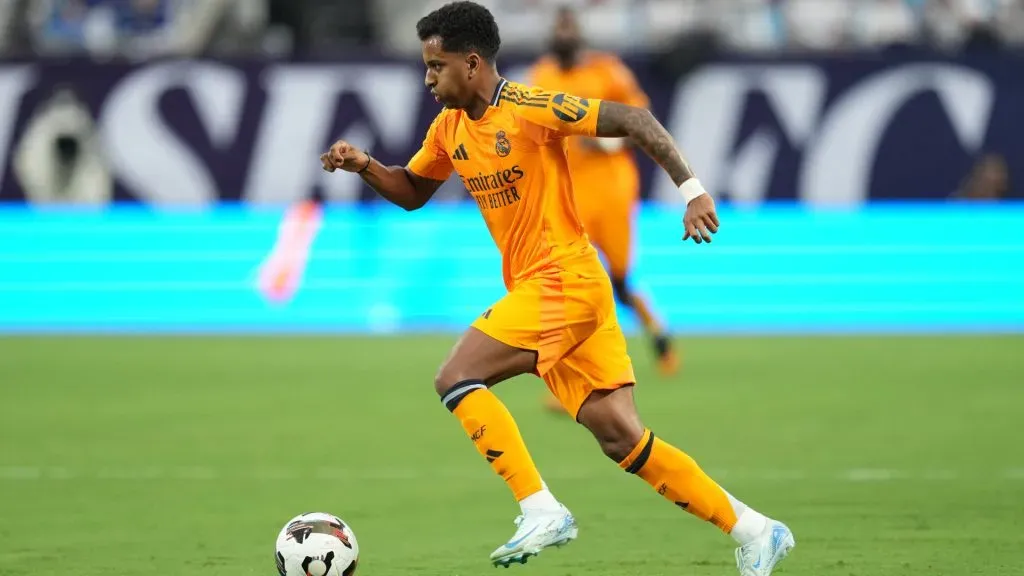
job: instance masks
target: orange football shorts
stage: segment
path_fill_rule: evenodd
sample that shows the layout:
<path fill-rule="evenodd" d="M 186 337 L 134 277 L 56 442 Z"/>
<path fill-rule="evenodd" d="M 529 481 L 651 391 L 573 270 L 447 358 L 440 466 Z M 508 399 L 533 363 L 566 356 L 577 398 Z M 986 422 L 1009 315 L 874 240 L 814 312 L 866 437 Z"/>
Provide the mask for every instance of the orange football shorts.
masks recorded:
<path fill-rule="evenodd" d="M 494 339 L 513 347 L 536 351 L 538 355 L 536 372 L 569 413 L 575 417 L 586 398 L 595 390 L 614 389 L 636 382 L 625 339 L 616 317 L 613 292 L 608 277 L 595 257 L 595 265 L 578 270 L 557 270 L 536 275 L 518 284 L 471 325 Z"/>

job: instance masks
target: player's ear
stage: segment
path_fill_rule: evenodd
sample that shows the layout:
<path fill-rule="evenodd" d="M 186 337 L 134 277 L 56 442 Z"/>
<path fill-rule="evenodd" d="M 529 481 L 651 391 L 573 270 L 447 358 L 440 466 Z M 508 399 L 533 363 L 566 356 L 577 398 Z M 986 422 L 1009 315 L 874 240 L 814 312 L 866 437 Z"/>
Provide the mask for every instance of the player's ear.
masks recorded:
<path fill-rule="evenodd" d="M 482 61 L 479 55 L 471 52 L 467 55 L 466 60 L 468 76 L 471 80 L 476 73 L 478 73 L 481 67 Z"/>

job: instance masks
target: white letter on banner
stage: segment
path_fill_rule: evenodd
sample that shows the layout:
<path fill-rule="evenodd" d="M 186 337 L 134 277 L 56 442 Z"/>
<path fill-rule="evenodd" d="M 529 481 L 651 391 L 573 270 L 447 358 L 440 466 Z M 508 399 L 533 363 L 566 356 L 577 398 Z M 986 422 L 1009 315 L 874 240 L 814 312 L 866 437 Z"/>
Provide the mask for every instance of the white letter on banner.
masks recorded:
<path fill-rule="evenodd" d="M 738 203 L 759 203 L 768 194 L 783 136 L 795 147 L 801 146 L 813 133 L 825 100 L 827 79 L 821 71 L 811 66 L 797 65 L 736 66 L 716 65 L 699 71 L 680 82 L 669 117 L 668 127 L 706 188 L 713 194 L 725 194 Z M 778 120 L 782 135 L 774 128 L 760 127 L 741 141 L 741 123 L 751 92 L 763 92 Z M 679 196 L 676 187 L 660 172 L 654 182 L 653 197 L 659 201 L 678 202 Z"/>
<path fill-rule="evenodd" d="M 20 102 L 26 93 L 31 89 L 36 78 L 35 71 L 27 66 L 5 67 L 0 68 L 0 183 L 4 178 L 4 174 L 8 161 L 11 157 L 10 148 L 11 140 L 15 126 L 21 112 Z"/>
<path fill-rule="evenodd" d="M 422 94 L 418 75 L 411 67 L 390 65 L 378 66 L 368 65 L 352 66 L 285 65 L 272 67 L 264 73 L 262 82 L 267 94 L 267 102 L 257 138 L 244 196 L 248 201 L 263 203 L 288 203 L 308 197 L 316 183 L 323 184 L 327 196 L 333 200 L 356 199 L 363 185 L 359 178 L 327 178 L 320 165 L 319 156 L 335 139 L 344 138 L 363 148 L 372 148 L 379 141 L 385 147 L 404 149 L 412 142 Z M 351 124 L 343 135 L 330 133 L 341 93 L 355 93 L 366 116 Z"/>
<path fill-rule="evenodd" d="M 159 108 L 160 98 L 170 89 L 180 86 L 190 93 L 192 102 L 213 143 L 223 147 L 233 140 L 238 130 L 246 88 L 244 74 L 230 67 L 218 64 L 181 62 L 149 66 L 126 77 L 114 90 L 105 104 L 101 116 L 101 133 L 109 161 L 122 182 L 143 200 L 157 204 L 202 204 L 218 200 L 219 191 L 208 167 L 197 154 L 160 119 Z"/>
<path fill-rule="evenodd" d="M 989 123 L 994 99 L 994 88 L 991 81 L 983 74 L 960 66 L 915 64 L 881 72 L 863 81 L 841 95 L 823 118 L 816 136 L 808 145 L 799 182 L 799 199 L 814 205 L 855 205 L 869 199 L 873 167 L 881 141 L 896 114 L 914 96 L 925 90 L 934 90 L 938 95 L 963 147 L 973 154 L 981 147 Z"/>

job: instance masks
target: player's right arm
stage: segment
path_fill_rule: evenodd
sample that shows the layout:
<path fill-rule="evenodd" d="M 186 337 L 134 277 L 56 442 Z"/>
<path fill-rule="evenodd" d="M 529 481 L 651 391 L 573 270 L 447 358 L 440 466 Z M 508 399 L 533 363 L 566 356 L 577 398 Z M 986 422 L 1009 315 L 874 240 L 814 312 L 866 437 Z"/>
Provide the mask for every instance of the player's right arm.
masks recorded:
<path fill-rule="evenodd" d="M 429 128 L 421 148 L 413 157 L 407 166 L 386 166 L 344 141 L 338 141 L 321 158 L 324 169 L 330 172 L 339 169 L 357 173 L 383 198 L 409 211 L 418 209 L 427 203 L 440 186 L 447 180 L 454 168 L 440 141 L 438 127 L 443 118 L 443 114 L 437 117 Z"/>
<path fill-rule="evenodd" d="M 330 151 L 321 155 L 322 167 L 330 173 L 338 169 L 356 173 L 382 197 L 392 203 L 410 211 L 415 210 L 425 205 L 444 181 L 420 176 L 406 167 L 385 165 L 371 157 L 365 152 L 344 141 L 338 141 L 331 147 Z"/>

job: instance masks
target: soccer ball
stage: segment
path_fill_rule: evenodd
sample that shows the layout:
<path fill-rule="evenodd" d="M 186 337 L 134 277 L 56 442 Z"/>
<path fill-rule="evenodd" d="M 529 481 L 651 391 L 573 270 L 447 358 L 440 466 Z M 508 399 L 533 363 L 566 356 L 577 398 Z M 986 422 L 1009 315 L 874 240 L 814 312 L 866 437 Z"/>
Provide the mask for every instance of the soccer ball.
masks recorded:
<path fill-rule="evenodd" d="M 359 549 L 355 535 L 349 526 L 339 518 L 331 514 L 314 512 L 302 514 L 289 521 L 280 532 L 276 542 L 275 561 L 280 576 L 352 576 L 356 571 Z"/>

